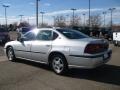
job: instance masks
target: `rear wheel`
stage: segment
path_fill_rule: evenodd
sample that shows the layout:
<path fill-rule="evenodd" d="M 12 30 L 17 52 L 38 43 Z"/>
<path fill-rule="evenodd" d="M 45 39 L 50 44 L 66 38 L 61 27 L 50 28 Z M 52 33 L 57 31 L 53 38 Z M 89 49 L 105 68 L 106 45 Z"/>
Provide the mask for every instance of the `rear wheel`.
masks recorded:
<path fill-rule="evenodd" d="M 65 73 L 68 69 L 67 61 L 66 61 L 65 57 L 59 54 L 55 55 L 52 57 L 52 59 L 51 64 L 52 68 L 55 73 L 60 75 Z"/>
<path fill-rule="evenodd" d="M 118 45 L 120 48 L 120 42 L 119 40 Z"/>
<path fill-rule="evenodd" d="M 114 46 L 118 46 L 118 42 L 116 41 L 114 41 Z"/>
<path fill-rule="evenodd" d="M 7 52 L 7 56 L 9 61 L 15 61 L 16 57 L 15 56 L 14 51 L 12 47 L 8 47 Z"/>

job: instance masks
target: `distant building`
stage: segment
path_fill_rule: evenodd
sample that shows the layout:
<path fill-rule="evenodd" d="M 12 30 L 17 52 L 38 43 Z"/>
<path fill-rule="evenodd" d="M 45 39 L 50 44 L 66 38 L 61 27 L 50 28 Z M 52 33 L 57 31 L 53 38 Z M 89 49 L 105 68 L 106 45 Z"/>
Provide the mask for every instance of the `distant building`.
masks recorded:
<path fill-rule="evenodd" d="M 120 32 L 120 25 L 115 25 L 112 27 L 114 32 L 114 30 L 119 30 Z"/>

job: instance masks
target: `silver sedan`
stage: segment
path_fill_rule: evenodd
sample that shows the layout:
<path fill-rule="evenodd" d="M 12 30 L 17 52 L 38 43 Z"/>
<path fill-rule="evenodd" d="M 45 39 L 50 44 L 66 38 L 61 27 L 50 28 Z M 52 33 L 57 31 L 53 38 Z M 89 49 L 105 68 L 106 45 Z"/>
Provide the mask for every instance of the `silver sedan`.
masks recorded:
<path fill-rule="evenodd" d="M 90 69 L 95 68 L 102 65 L 110 60 L 112 52 L 113 51 L 109 49 L 109 45 L 107 41 L 100 39 L 94 39 L 87 36 L 80 32 L 75 30 L 58 28 L 59 29 L 51 28 L 43 28 L 39 29 L 35 29 L 26 33 L 25 35 L 18 38 L 17 40 L 6 43 L 4 49 L 7 56 L 10 61 L 15 61 L 17 57 L 18 58 L 36 62 L 47 64 L 51 67 L 56 74 L 61 74 L 65 73 L 68 69 L 69 68 L 81 68 Z"/>

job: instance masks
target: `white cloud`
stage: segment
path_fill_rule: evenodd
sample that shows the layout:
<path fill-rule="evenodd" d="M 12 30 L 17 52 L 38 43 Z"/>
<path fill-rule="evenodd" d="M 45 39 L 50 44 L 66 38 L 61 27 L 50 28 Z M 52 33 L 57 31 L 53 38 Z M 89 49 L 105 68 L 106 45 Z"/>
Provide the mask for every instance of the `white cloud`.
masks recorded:
<path fill-rule="evenodd" d="M 48 13 L 45 14 L 51 16 L 62 14 L 67 14 L 72 13 L 72 10 L 63 10 L 59 11 L 56 11 Z M 77 13 L 87 13 L 89 9 L 78 9 L 74 12 Z M 102 9 L 96 8 L 95 9 L 91 9 L 91 12 L 95 12 L 102 11 L 105 9 L 100 8 Z"/>
<path fill-rule="evenodd" d="M 120 19 L 120 7 L 114 7 L 116 8 L 113 12 L 113 18 L 116 19 Z M 107 11 L 106 16 L 106 18 L 111 18 L 111 12 L 109 11 Z M 107 9 L 102 9 L 105 10 L 109 10 Z"/>
<path fill-rule="evenodd" d="M 60 11 L 56 11 L 48 13 L 46 13 L 46 15 L 53 16 L 54 15 L 63 14 L 70 13 L 72 11 L 70 10 L 62 10 Z"/>
<path fill-rule="evenodd" d="M 35 5 L 35 3 L 33 2 L 28 3 L 31 5 Z"/>
<path fill-rule="evenodd" d="M 61 11 L 57 11 L 46 13 L 44 15 L 44 21 L 49 24 L 52 24 L 53 20 L 52 16 L 61 15 L 65 15 L 69 14 L 69 16 L 72 15 L 72 10 L 59 10 Z M 108 8 L 102 9 L 104 8 L 95 8 L 91 9 L 91 15 L 93 13 L 97 13 L 101 14 L 101 15 L 103 19 L 103 14 L 102 13 L 103 11 L 107 11 L 106 18 L 106 23 L 110 21 L 111 16 L 110 15 L 110 11 L 109 13 Z M 118 23 L 119 22 L 120 24 L 120 7 L 116 7 L 116 9 L 113 13 L 113 17 L 114 23 Z M 83 18 L 82 14 L 85 13 L 86 13 L 86 19 L 88 19 L 88 9 L 77 9 L 75 12 L 75 14 L 77 14 L 81 15 L 81 19 L 83 20 Z M 31 24 L 35 24 L 36 20 L 36 15 L 35 14 L 31 16 L 24 16 L 23 19 L 27 21 L 29 17 L 29 21 Z M 17 21 L 19 22 L 20 21 L 20 17 L 12 16 L 8 16 L 8 23 L 11 23 Z M 5 19 L 4 20 L 4 16 L 2 17 L 0 17 L 1 22 L 4 23 Z M 41 22 L 41 16 L 39 13 L 39 22 Z"/>
<path fill-rule="evenodd" d="M 3 3 L 3 5 L 10 6 L 12 5 L 8 3 Z"/>
<path fill-rule="evenodd" d="M 16 18 L 16 16 L 8 16 L 8 18 Z"/>
<path fill-rule="evenodd" d="M 1 17 L 0 20 L 1 20 L 5 19 Z"/>
<path fill-rule="evenodd" d="M 51 4 L 49 3 L 45 3 L 44 6 L 51 6 Z"/>

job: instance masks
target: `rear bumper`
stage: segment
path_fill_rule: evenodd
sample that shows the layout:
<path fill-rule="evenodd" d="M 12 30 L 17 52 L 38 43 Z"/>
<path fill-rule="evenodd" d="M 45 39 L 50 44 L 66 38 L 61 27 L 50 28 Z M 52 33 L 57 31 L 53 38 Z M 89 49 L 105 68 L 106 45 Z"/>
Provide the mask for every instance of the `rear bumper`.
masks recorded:
<path fill-rule="evenodd" d="M 112 50 L 109 50 L 101 54 L 92 56 L 85 56 L 71 55 L 68 57 L 68 64 L 69 68 L 81 68 L 90 69 L 95 68 L 104 64 L 105 63 L 107 63 L 110 59 L 112 54 Z"/>

